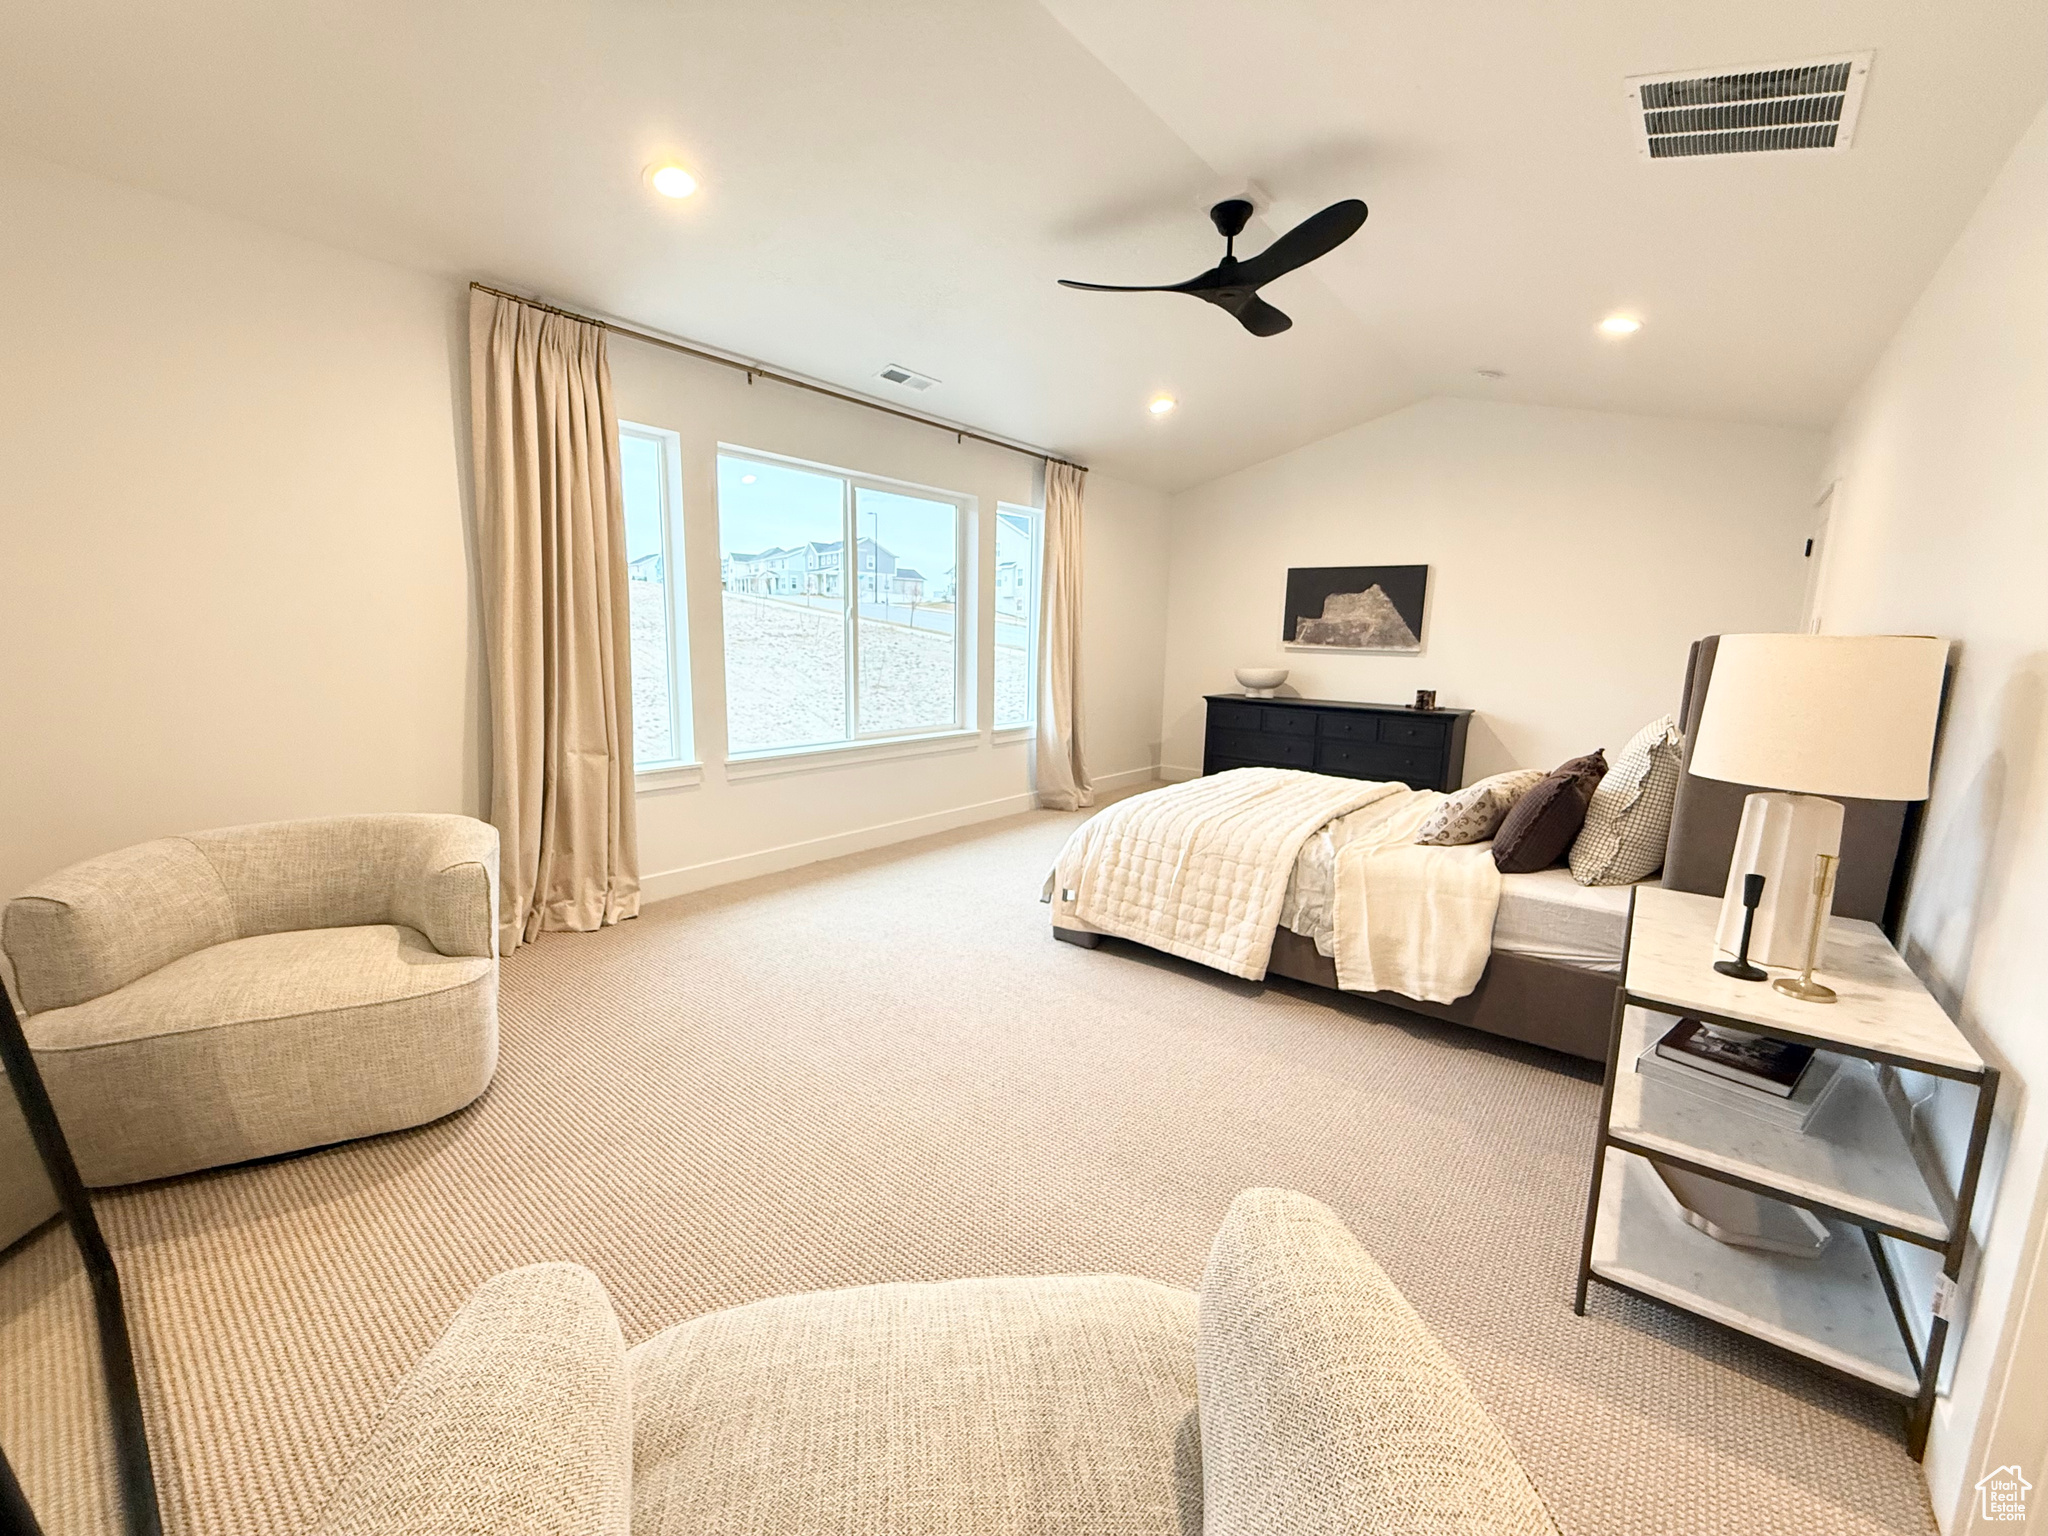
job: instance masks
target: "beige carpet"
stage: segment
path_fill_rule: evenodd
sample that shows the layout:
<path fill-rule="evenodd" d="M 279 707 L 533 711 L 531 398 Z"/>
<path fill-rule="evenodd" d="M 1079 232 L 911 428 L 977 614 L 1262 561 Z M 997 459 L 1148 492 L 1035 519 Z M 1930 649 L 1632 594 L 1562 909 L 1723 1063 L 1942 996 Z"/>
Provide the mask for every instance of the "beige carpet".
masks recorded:
<path fill-rule="evenodd" d="M 1037 887 L 1073 817 L 1038 814 L 651 907 L 642 919 L 596 936 L 549 936 L 506 963 L 501 1074 L 473 1108 L 418 1132 L 106 1196 L 102 1215 L 129 1287 L 171 1532 L 290 1533 L 307 1523 L 392 1386 L 477 1282 L 500 1268 L 555 1257 L 591 1264 L 612 1288 L 629 1340 L 708 1309 L 799 1289 L 986 1273 L 1118 1270 L 1191 1285 L 1226 1202 L 1247 1184 L 1292 1185 L 1334 1205 L 1437 1328 L 1572 1533 L 1928 1533 L 1934 1525 L 1892 1406 L 1701 1322 L 1599 1290 L 1586 1320 L 1568 1306 L 1598 1088 L 1590 1068 L 1308 989 L 1243 983 L 1127 947 L 1088 952 L 1051 941 Z M 63 1533 L 94 1529 L 89 1497 L 52 1488 L 54 1461 L 82 1444 L 75 1291 L 56 1278 L 57 1238 L 44 1235 L 0 1263 L 0 1436 Z"/>

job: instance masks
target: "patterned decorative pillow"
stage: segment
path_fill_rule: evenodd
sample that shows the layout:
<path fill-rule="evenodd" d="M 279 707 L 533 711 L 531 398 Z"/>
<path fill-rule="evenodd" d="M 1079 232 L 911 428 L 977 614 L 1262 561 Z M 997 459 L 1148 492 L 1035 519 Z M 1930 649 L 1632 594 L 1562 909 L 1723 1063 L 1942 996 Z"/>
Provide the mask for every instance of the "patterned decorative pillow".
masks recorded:
<path fill-rule="evenodd" d="M 1592 796 L 1582 830 L 1572 847 L 1569 861 L 1573 877 L 1584 886 L 1628 885 L 1647 878 L 1662 868 L 1676 793 L 1680 778 L 1684 738 L 1673 717 L 1667 715 L 1645 726 L 1624 747 Z"/>
<path fill-rule="evenodd" d="M 1545 777 L 1543 770 L 1511 770 L 1484 779 L 1447 797 L 1430 814 L 1416 836 L 1416 843 L 1437 846 L 1460 846 L 1490 839 L 1515 803 Z"/>

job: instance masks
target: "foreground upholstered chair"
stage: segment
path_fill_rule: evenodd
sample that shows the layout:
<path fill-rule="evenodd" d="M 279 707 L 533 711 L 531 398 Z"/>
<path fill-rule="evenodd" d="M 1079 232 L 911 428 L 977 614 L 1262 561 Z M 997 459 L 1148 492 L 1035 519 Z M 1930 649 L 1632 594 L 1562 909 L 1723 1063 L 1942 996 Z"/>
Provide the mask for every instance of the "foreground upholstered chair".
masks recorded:
<path fill-rule="evenodd" d="M 103 1187 L 158 1178 L 415 1126 L 451 1113 L 481 1094 L 496 1066 L 498 834 L 487 823 L 452 815 L 371 815 L 244 826 L 156 840 L 72 866 L 37 883 L 7 905 L 0 930 L 30 1044 L 86 1184 Z"/>
<path fill-rule="evenodd" d="M 603 1287 L 587 1269 L 560 1263 L 510 1272 L 486 1282 L 404 1384 L 315 1523 L 314 1536 L 824 1536 L 1556 1536 L 1556 1529 L 1512 1453 L 1417 1314 L 1330 1211 L 1299 1194 L 1255 1189 L 1237 1198 L 1215 1242 L 1200 1294 L 1109 1275 L 888 1285 L 771 1300 L 682 1323 L 627 1351 Z"/>

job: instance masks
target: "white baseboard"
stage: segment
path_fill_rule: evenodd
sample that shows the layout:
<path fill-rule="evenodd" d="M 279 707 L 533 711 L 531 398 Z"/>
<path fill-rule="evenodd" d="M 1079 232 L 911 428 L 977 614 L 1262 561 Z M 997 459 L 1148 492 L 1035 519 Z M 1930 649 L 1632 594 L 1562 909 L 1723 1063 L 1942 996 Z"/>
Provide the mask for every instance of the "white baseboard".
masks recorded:
<path fill-rule="evenodd" d="M 780 846 L 724 859 L 643 875 L 641 882 L 642 901 L 657 901 L 837 857 L 860 852 L 1035 809 L 1035 798 L 1027 792 L 984 802 Z"/>
<path fill-rule="evenodd" d="M 1140 768 L 1094 776 L 1092 780 L 1094 787 L 1099 791 L 1114 791 L 1139 785 L 1157 783 L 1159 778 L 1159 769 L 1148 765 Z"/>
<path fill-rule="evenodd" d="M 1028 792 L 974 804 L 642 876 L 641 891 L 643 902 L 652 902 L 860 852 L 1036 809 L 1036 798 Z M 1157 781 L 1157 770 L 1149 766 L 1094 777 L 1098 791 L 1115 791 Z"/>
<path fill-rule="evenodd" d="M 1166 783 L 1184 782 L 1201 777 L 1201 770 L 1197 767 L 1163 764 L 1156 770 L 1159 780 Z"/>

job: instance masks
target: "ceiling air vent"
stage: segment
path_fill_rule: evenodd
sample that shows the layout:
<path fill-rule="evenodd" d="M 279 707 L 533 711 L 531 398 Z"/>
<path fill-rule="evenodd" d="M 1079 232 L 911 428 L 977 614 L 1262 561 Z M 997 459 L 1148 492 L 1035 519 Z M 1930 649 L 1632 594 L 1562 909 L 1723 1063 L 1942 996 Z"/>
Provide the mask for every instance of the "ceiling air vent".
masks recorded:
<path fill-rule="evenodd" d="M 1639 155 L 1654 160 L 1786 151 L 1837 152 L 1848 149 L 1872 55 L 1864 52 L 1827 59 L 1716 72 L 1631 77 L 1625 82 L 1632 103 Z"/>
<path fill-rule="evenodd" d="M 919 392 L 927 390 L 941 381 L 897 365 L 889 365 L 877 374 L 880 379 L 906 389 Z"/>

